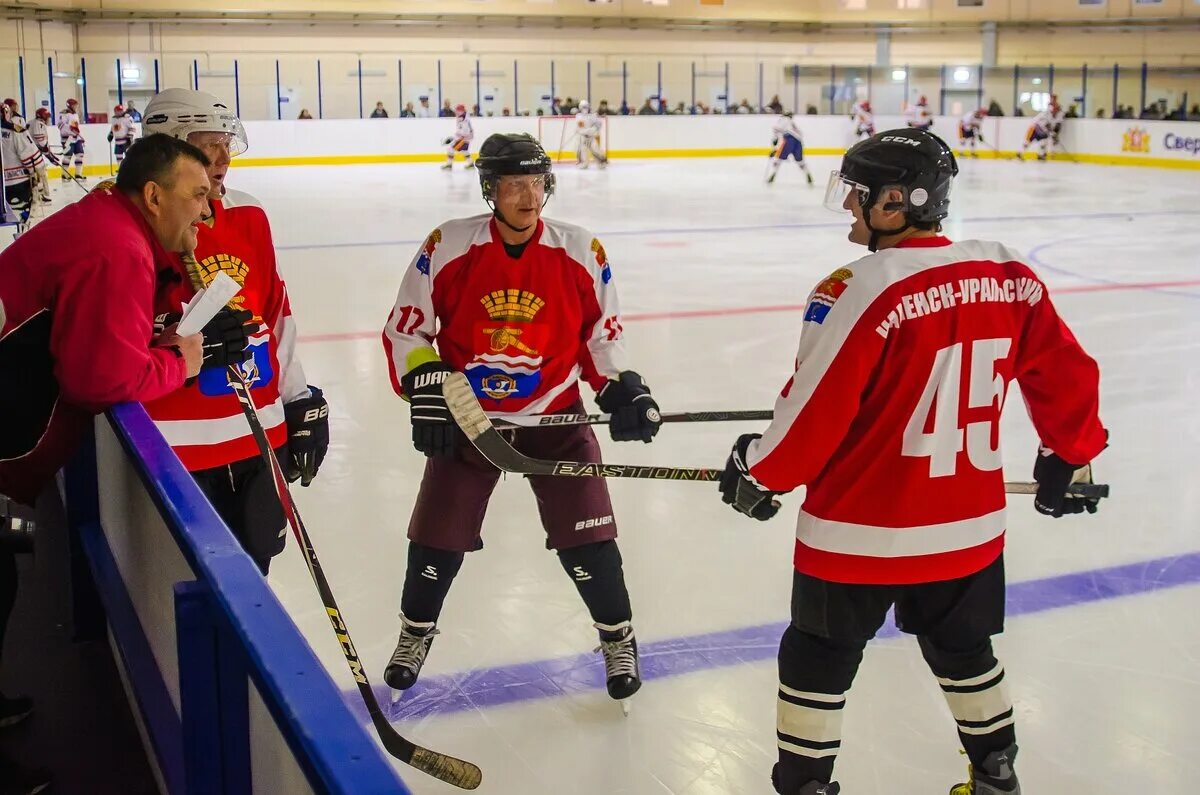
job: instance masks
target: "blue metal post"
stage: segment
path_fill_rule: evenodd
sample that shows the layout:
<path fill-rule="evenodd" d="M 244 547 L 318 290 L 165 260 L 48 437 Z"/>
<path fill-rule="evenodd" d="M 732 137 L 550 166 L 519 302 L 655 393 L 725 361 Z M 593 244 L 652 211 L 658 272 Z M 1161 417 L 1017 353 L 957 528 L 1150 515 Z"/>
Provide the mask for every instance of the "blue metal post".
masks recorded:
<path fill-rule="evenodd" d="M 872 66 L 868 65 L 866 70 L 867 92 L 867 101 L 870 102 L 873 88 L 873 75 Z"/>
<path fill-rule="evenodd" d="M 1119 96 L 1118 92 L 1119 74 L 1119 65 L 1114 62 L 1113 71 L 1113 82 L 1112 105 L 1112 109 L 1113 113 L 1116 113 L 1118 106 L 1118 100 Z"/>
<path fill-rule="evenodd" d="M 623 61 L 622 64 L 622 106 L 627 108 L 627 81 L 628 75 L 627 66 L 627 62 Z"/>
<path fill-rule="evenodd" d="M 438 93 L 437 110 L 436 112 L 439 116 L 441 110 L 443 101 L 442 88 L 442 66 L 441 59 L 437 59 L 437 87 Z"/>
<path fill-rule="evenodd" d="M 946 71 L 946 65 L 942 64 L 939 71 L 940 82 L 939 97 L 939 115 L 945 115 Z"/>
<path fill-rule="evenodd" d="M 658 106 L 658 113 L 661 115 L 665 113 L 664 104 L 662 100 L 662 63 L 660 60 L 657 64 L 657 91 L 656 95 Z"/>
<path fill-rule="evenodd" d="M 760 113 L 765 108 L 764 101 L 764 64 L 760 60 L 759 64 L 758 85 L 758 109 Z"/>
<path fill-rule="evenodd" d="M 476 107 L 480 116 L 483 115 L 481 89 L 481 78 L 480 74 L 481 66 L 480 59 L 477 59 L 476 64 Z"/>
<path fill-rule="evenodd" d="M 1054 67 L 1051 63 L 1048 68 L 1048 93 L 1054 96 Z"/>
<path fill-rule="evenodd" d="M 280 74 L 280 62 L 277 58 L 275 62 L 277 97 L 277 120 L 282 120 L 282 115 L 281 79 Z"/>
<path fill-rule="evenodd" d="M 317 88 L 318 110 L 318 119 L 323 119 L 323 95 L 322 74 L 321 63 L 320 59 L 317 59 Z"/>
<path fill-rule="evenodd" d="M 29 114 L 29 110 L 26 104 L 25 82 L 24 71 L 23 56 L 18 56 L 19 100 L 20 98 L 20 107 L 25 114 Z"/>
<path fill-rule="evenodd" d="M 830 115 L 835 115 L 836 113 L 835 103 L 836 89 L 836 66 L 831 65 L 830 70 Z"/>
<path fill-rule="evenodd" d="M 88 122 L 89 108 L 87 86 L 86 59 L 81 57 L 80 61 L 81 67 L 82 91 L 82 100 L 84 113 L 83 120 L 84 124 Z"/>
<path fill-rule="evenodd" d="M 696 66 L 694 60 L 691 64 L 691 101 L 689 111 L 694 114 L 696 111 Z"/>
<path fill-rule="evenodd" d="M 586 62 L 586 95 L 590 107 L 592 100 L 592 77 L 591 64 L 590 60 Z"/>
<path fill-rule="evenodd" d="M 157 58 L 154 61 L 154 69 L 155 89 L 155 93 L 159 93 L 160 89 L 159 68 L 159 62 Z"/>
<path fill-rule="evenodd" d="M 904 67 L 905 78 L 904 79 L 904 101 L 902 105 L 902 108 L 908 104 L 910 99 L 910 92 L 911 70 L 907 63 Z"/>
<path fill-rule="evenodd" d="M 55 98 L 54 83 L 52 61 L 52 57 L 47 57 L 48 81 L 48 85 L 51 108 L 50 108 L 52 116 L 56 118 L 57 114 L 57 108 L 55 104 Z"/>
<path fill-rule="evenodd" d="M 1143 61 L 1141 72 L 1141 96 L 1139 114 L 1140 116 L 1140 110 L 1144 110 L 1147 106 L 1146 102 L 1147 99 L 1148 65 L 1149 64 Z"/>
<path fill-rule="evenodd" d="M 241 115 L 240 110 L 240 77 L 238 60 L 236 58 L 233 63 L 234 67 L 235 111 L 235 113 L 240 120 Z"/>
<path fill-rule="evenodd" d="M 123 105 L 122 70 L 121 65 L 121 61 L 118 57 L 115 62 L 116 68 L 117 91 L 118 97 L 117 105 Z"/>
<path fill-rule="evenodd" d="M 199 89 L 199 83 L 198 60 L 194 59 L 193 63 L 194 83 L 194 89 L 198 91 Z"/>
<path fill-rule="evenodd" d="M 358 99 L 358 107 L 360 120 L 363 118 L 363 84 L 362 80 L 363 76 L 362 71 L 362 61 L 360 57 L 357 62 L 357 77 Z"/>
<path fill-rule="evenodd" d="M 518 61 L 514 58 L 513 71 L 513 116 L 520 115 L 520 112 L 518 98 Z"/>
<path fill-rule="evenodd" d="M 1087 90 L 1088 84 L 1088 68 L 1086 63 L 1082 65 L 1082 85 L 1081 92 L 1082 96 L 1081 103 L 1081 118 L 1087 118 L 1087 98 L 1088 94 Z"/>
<path fill-rule="evenodd" d="M 398 59 L 397 63 L 398 69 L 398 113 L 402 114 L 404 109 L 403 92 L 403 72 L 402 59 Z"/>
<path fill-rule="evenodd" d="M 1013 80 L 1013 105 L 1012 114 L 1017 116 L 1017 111 L 1019 108 L 1019 89 L 1020 69 L 1020 65 L 1014 65 Z"/>

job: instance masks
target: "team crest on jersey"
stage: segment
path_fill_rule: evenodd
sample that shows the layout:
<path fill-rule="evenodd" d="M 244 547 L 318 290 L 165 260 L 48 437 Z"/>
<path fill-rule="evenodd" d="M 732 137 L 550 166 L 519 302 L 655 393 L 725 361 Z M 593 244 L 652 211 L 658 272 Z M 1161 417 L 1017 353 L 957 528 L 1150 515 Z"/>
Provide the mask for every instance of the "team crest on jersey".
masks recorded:
<path fill-rule="evenodd" d="M 100 182 L 93 188 L 88 193 L 97 193 L 110 191 L 116 187 L 116 183 L 115 179 L 105 179 Z"/>
<path fill-rule="evenodd" d="M 817 287 L 805 311 L 804 321 L 822 324 L 830 310 L 847 288 L 846 282 L 853 276 L 852 271 L 847 268 L 839 268 Z"/>
<path fill-rule="evenodd" d="M 252 389 L 259 388 L 271 382 L 274 375 L 266 340 L 248 346 L 251 359 L 242 363 L 239 368 L 248 387 Z M 213 397 L 234 394 L 230 375 L 227 368 L 214 367 L 201 370 L 196 384 L 202 395 Z"/>
<path fill-rule="evenodd" d="M 541 381 L 542 349 L 548 340 L 549 328 L 533 321 L 545 305 L 545 301 L 530 291 L 515 289 L 491 291 L 480 299 L 489 321 L 475 324 L 476 355 L 464 370 L 478 397 L 499 401 L 509 397 L 525 398 L 535 393 Z"/>
<path fill-rule="evenodd" d="M 425 275 L 430 275 L 432 257 L 437 245 L 442 241 L 442 234 L 440 229 L 435 229 L 426 240 L 418 257 L 416 263 L 416 269 L 421 273 Z"/>
<path fill-rule="evenodd" d="M 597 264 L 601 267 L 601 276 L 603 283 L 607 284 L 611 281 L 612 275 L 611 266 L 609 262 L 604 248 L 597 238 L 593 238 L 591 244 L 591 249 L 595 254 Z"/>
<path fill-rule="evenodd" d="M 219 253 L 205 258 L 197 263 L 189 257 L 185 257 L 185 263 L 194 279 L 198 279 L 202 284 L 192 286 L 198 287 L 207 287 L 216 277 L 218 273 L 224 272 L 240 285 L 244 287 L 250 266 L 236 256 L 225 253 Z M 238 310 L 246 309 L 244 295 L 240 293 L 230 300 L 229 304 L 231 308 Z M 256 313 L 254 320 L 261 320 Z"/>

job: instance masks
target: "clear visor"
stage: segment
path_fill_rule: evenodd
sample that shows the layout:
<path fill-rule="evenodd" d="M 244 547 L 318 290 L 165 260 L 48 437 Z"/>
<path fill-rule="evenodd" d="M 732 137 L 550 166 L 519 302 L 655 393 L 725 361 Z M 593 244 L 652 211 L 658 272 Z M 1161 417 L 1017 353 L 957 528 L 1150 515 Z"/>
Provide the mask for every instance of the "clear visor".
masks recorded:
<path fill-rule="evenodd" d="M 213 114 L 194 114 L 175 116 L 164 116 L 144 118 L 144 126 L 147 133 L 163 132 L 190 142 L 192 134 L 201 132 L 220 133 L 229 137 L 225 140 L 232 158 L 245 152 L 248 148 L 248 141 L 244 127 L 238 118 L 230 113 L 215 113 Z"/>
<path fill-rule="evenodd" d="M 536 175 L 506 175 L 498 177 L 497 184 L 498 188 L 506 192 L 527 191 L 538 193 L 544 192 L 548 194 L 553 193 L 555 182 L 553 174 L 538 174 Z"/>
<path fill-rule="evenodd" d="M 824 200 L 824 206 L 828 209 L 839 213 L 848 212 L 847 199 L 854 195 L 853 200 L 861 206 L 868 198 L 871 190 L 866 186 L 844 178 L 840 172 L 836 170 L 831 172 Z"/>

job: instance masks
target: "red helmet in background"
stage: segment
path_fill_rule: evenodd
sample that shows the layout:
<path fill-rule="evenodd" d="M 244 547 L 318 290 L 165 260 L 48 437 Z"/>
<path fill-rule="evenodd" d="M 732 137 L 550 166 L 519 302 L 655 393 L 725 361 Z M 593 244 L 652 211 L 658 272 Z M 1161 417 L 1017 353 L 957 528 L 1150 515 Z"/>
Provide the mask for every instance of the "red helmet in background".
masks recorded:
<path fill-rule="evenodd" d="M 49 121 L 51 117 L 51 114 L 48 108 L 44 107 L 39 107 L 35 112 L 35 117 L 44 121 Z"/>
<path fill-rule="evenodd" d="M 917 105 L 928 105 L 928 100 L 926 95 L 920 95 Z"/>
<path fill-rule="evenodd" d="M 77 100 L 73 98 L 69 98 L 65 101 L 68 108 L 74 108 L 79 104 Z"/>
<path fill-rule="evenodd" d="M 465 105 L 460 103 L 455 106 L 455 112 L 460 115 L 466 115 L 466 109 Z"/>
<path fill-rule="evenodd" d="M 871 112 L 871 105 L 869 101 L 865 100 L 861 104 L 861 108 L 866 111 Z"/>
<path fill-rule="evenodd" d="M 119 104 L 113 107 L 114 116 L 115 115 L 119 116 L 125 113 L 125 108 L 123 105 Z"/>

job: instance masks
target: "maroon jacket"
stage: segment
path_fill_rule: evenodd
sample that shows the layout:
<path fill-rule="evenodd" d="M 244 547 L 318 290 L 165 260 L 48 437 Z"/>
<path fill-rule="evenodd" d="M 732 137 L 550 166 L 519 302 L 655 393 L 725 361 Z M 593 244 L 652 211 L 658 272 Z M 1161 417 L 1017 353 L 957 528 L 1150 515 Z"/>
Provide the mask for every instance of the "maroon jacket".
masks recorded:
<path fill-rule="evenodd" d="M 119 402 L 153 400 L 182 386 L 187 372 L 183 359 L 172 349 L 150 347 L 158 272 L 171 266 L 171 259 L 134 203 L 113 188 L 98 191 L 48 217 L 0 253 L 0 493 L 29 504 L 72 453 L 93 415 Z"/>

